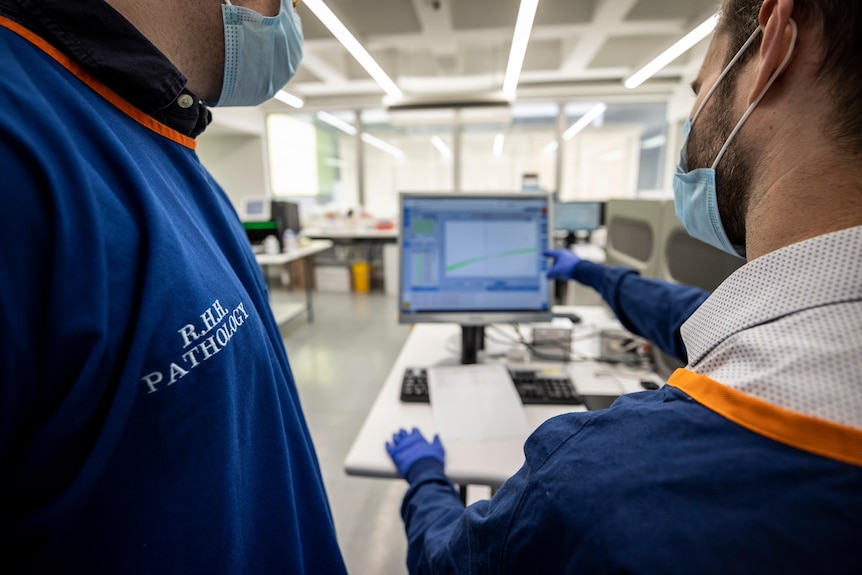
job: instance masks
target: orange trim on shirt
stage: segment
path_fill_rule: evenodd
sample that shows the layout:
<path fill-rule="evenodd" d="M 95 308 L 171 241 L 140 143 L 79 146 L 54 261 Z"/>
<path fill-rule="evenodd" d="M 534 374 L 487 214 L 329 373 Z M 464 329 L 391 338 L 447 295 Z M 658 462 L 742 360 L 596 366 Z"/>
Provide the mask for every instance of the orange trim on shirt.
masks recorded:
<path fill-rule="evenodd" d="M 857 429 L 787 410 L 724 385 L 706 376 L 684 369 L 677 369 L 666 383 L 679 389 L 707 408 L 738 424 L 758 434 L 795 448 L 818 455 L 862 467 L 862 430 Z"/>
<path fill-rule="evenodd" d="M 4 27 L 17 34 L 43 51 L 92 89 L 132 119 L 152 131 L 181 145 L 191 149 L 196 149 L 196 141 L 165 125 L 135 107 L 99 81 L 78 64 L 37 35 L 19 24 L 7 18 L 0 16 L 0 27 Z"/>

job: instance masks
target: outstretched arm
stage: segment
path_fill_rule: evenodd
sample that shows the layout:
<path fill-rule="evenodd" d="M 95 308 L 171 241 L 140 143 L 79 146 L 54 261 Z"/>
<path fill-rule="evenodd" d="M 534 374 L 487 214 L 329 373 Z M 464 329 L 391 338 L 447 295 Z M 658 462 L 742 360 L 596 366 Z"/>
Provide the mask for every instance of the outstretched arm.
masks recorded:
<path fill-rule="evenodd" d="M 635 270 L 623 267 L 611 267 L 581 259 L 569 250 L 550 250 L 544 254 L 555 259 L 548 276 L 553 279 L 573 279 L 598 291 L 626 329 L 649 340 L 665 352 L 687 363 L 687 354 L 680 335 L 680 327 L 710 294 L 694 287 L 641 277 Z"/>

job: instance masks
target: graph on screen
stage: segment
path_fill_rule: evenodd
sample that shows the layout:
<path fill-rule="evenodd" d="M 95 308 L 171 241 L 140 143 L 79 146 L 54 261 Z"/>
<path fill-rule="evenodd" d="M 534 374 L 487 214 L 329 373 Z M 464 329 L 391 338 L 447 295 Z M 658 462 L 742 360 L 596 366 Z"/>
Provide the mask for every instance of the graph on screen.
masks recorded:
<path fill-rule="evenodd" d="M 534 222 L 516 220 L 497 220 L 484 222 L 471 221 L 467 222 L 453 221 L 445 223 L 445 273 L 448 278 L 486 278 L 490 277 L 499 278 L 524 277 L 536 276 L 537 260 L 539 250 Z"/>

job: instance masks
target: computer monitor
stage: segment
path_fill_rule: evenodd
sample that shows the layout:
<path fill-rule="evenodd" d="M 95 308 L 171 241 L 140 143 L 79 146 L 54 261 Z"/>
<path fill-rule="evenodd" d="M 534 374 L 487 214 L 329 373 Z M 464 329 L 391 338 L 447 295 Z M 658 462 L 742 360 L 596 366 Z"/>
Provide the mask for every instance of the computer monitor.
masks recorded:
<path fill-rule="evenodd" d="M 603 219 L 604 203 L 599 201 L 575 201 L 573 202 L 558 202 L 554 204 L 554 230 L 574 233 L 581 232 L 591 232 L 603 226 Z"/>
<path fill-rule="evenodd" d="M 541 252 L 550 246 L 549 224 L 552 211 L 549 195 L 540 193 L 401 193 L 400 198 L 400 258 L 399 323 L 443 322 L 460 324 L 462 328 L 462 363 L 475 363 L 485 324 L 505 322 L 532 322 L 547 321 L 551 319 L 549 283 L 546 277 L 548 262 Z"/>
<path fill-rule="evenodd" d="M 299 213 L 299 207 L 297 203 L 283 200 L 273 200 L 271 203 L 271 218 L 279 223 L 280 239 L 285 230 L 291 230 L 296 233 L 299 233 L 301 229 Z"/>
<path fill-rule="evenodd" d="M 270 214 L 269 203 L 266 198 L 258 196 L 249 196 L 242 199 L 240 211 L 240 217 L 243 222 L 256 221 L 265 221 L 271 219 Z"/>

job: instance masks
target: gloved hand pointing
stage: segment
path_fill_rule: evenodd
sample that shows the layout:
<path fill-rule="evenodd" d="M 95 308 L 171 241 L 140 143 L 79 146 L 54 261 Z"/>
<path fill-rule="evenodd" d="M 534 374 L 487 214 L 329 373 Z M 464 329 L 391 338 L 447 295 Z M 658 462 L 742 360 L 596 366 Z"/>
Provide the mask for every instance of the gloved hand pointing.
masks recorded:
<path fill-rule="evenodd" d="M 433 442 L 428 442 L 417 428 L 413 428 L 411 432 L 401 429 L 398 433 L 394 434 L 392 443 L 386 442 L 386 448 L 396 467 L 401 476 L 406 478 L 412 465 L 423 458 L 432 458 L 443 464 L 445 460 L 445 453 L 438 435 L 435 435 Z"/>
<path fill-rule="evenodd" d="M 581 262 L 580 258 L 570 250 L 566 249 L 545 250 L 543 253 L 544 256 L 555 258 L 551 268 L 548 272 L 547 277 L 551 279 L 572 280 L 575 267 Z"/>

